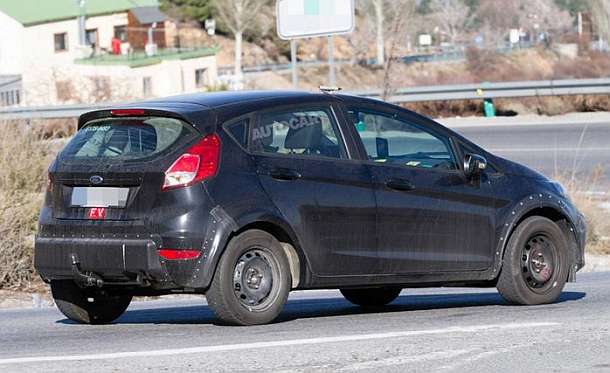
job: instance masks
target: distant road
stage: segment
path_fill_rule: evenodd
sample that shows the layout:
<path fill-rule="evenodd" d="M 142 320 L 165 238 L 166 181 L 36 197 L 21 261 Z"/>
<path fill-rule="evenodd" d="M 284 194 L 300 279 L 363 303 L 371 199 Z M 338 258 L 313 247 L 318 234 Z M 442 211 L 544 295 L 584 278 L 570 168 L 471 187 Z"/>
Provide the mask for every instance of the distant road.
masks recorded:
<path fill-rule="evenodd" d="M 606 189 L 610 184 L 610 121 L 606 123 L 568 123 L 525 125 L 503 125 L 463 127 L 457 126 L 452 128 L 486 149 L 497 155 L 525 164 L 539 171 L 548 176 L 553 177 L 558 174 L 571 175 L 573 171 L 584 181 L 590 179 L 595 167 L 600 167 L 606 171 L 595 189 Z"/>
<path fill-rule="evenodd" d="M 395 302 L 378 312 L 367 312 L 346 302 L 337 291 L 294 292 L 277 324 L 253 327 L 220 327 L 203 298 L 180 301 L 170 299 L 134 303 L 114 325 L 98 326 L 77 325 L 68 321 L 53 308 L 0 311 L 0 372 L 106 372 L 125 371 L 226 372 L 471 372 L 552 372 L 556 371 L 607 372 L 610 367 L 610 273 L 579 274 L 578 282 L 567 287 L 559 303 L 534 307 L 508 306 L 494 289 L 406 289 Z"/>

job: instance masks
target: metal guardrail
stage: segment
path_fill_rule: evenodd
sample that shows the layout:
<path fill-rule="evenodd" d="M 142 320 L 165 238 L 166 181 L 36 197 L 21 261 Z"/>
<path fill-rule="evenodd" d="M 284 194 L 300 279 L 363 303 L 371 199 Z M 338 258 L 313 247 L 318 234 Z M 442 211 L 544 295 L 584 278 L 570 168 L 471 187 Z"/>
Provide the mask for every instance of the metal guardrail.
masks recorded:
<path fill-rule="evenodd" d="M 610 94 L 610 78 L 598 79 L 558 80 L 487 83 L 456 85 L 424 86 L 399 89 L 393 92 L 388 101 L 395 103 L 403 103 L 429 101 L 482 99 L 534 97 L 545 96 L 584 95 L 599 95 Z M 348 92 L 355 95 L 374 98 L 380 98 L 382 94 L 381 90 Z"/>
<path fill-rule="evenodd" d="M 28 107 L 12 107 L 5 109 L 0 109 L 0 120 L 36 119 L 53 119 L 76 118 L 85 113 L 92 110 L 107 108 L 114 105 L 111 103 L 102 103 L 100 104 L 86 104 L 68 105 L 50 106 Z"/>
<path fill-rule="evenodd" d="M 602 79 L 558 80 L 490 83 L 412 87 L 399 89 L 394 92 L 388 101 L 394 103 L 403 103 L 429 101 L 458 100 L 472 100 L 488 98 L 511 98 L 570 95 L 603 95 L 610 94 L 610 78 Z M 6 109 L 0 109 L 0 120 L 24 119 L 75 118 L 88 111 L 113 106 L 112 102 L 90 105 L 49 106 L 39 107 L 14 107 Z M 360 96 L 380 99 L 382 95 L 381 90 L 369 90 L 367 91 L 355 91 L 346 93 Z"/>

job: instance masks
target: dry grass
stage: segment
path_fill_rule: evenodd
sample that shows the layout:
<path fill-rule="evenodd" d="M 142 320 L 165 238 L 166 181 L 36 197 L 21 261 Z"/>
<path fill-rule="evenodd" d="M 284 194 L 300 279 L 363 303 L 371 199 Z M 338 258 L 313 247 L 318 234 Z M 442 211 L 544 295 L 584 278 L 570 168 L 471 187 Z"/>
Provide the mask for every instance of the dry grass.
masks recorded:
<path fill-rule="evenodd" d="M 610 236 L 610 211 L 602 208 L 600 197 L 588 192 L 594 190 L 602 176 L 603 172 L 600 166 L 587 180 L 564 174 L 554 177 L 558 180 L 560 180 L 565 187 L 572 200 L 578 208 L 586 217 L 588 227 L 587 238 L 587 252 L 594 254 L 601 254 L 610 255 L 610 241 L 607 240 Z"/>
<path fill-rule="evenodd" d="M 14 123 L 0 123 L 3 133 L 0 139 L 0 203 L 0 271 L 0 289 L 28 289 L 40 283 L 33 269 L 33 239 L 37 224 L 37 219 L 43 196 L 42 192 L 46 182 L 46 172 L 53 153 L 47 142 L 41 141 L 42 135 L 34 132 L 27 126 Z"/>

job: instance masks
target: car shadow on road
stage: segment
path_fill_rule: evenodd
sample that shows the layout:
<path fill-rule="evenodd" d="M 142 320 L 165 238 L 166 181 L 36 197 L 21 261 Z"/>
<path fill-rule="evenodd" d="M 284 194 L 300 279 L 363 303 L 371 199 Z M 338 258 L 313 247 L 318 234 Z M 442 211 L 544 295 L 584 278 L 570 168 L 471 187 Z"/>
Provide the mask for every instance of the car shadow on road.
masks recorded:
<path fill-rule="evenodd" d="M 284 310 L 275 323 L 280 323 L 300 319 L 355 315 L 392 313 L 414 311 L 499 306 L 509 306 L 498 293 L 490 292 L 488 293 L 463 293 L 420 295 L 403 295 L 387 306 L 378 308 L 366 309 L 353 305 L 340 297 L 293 299 L 289 300 Z M 197 306 L 189 306 L 165 308 L 153 308 L 129 310 L 114 323 L 120 324 L 213 324 L 218 325 L 218 321 L 209 307 L 203 305 Z M 558 303 L 570 302 L 584 298 L 587 293 L 566 291 L 562 293 Z M 74 322 L 65 319 L 57 322 L 59 323 L 70 324 Z M 452 316 L 468 316 L 462 312 Z"/>

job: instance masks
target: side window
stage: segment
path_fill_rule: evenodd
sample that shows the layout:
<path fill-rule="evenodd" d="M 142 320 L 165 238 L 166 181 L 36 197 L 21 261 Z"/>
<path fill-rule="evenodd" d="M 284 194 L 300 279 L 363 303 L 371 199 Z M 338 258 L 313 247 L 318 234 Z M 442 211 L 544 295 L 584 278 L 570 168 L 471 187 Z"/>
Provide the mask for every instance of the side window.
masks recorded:
<path fill-rule="evenodd" d="M 226 126 L 226 129 L 231 136 L 244 148 L 247 149 L 248 145 L 249 119 L 244 119 Z"/>
<path fill-rule="evenodd" d="M 273 154 L 296 155 L 303 155 L 333 158 L 344 158 L 344 152 L 336 126 L 329 110 L 310 110 L 304 109 L 264 113 L 259 118 L 258 122 L 252 130 L 252 151 Z"/>
<path fill-rule="evenodd" d="M 365 147 L 369 159 L 382 163 L 402 165 L 408 167 L 427 169 L 437 169 L 454 170 L 458 168 L 451 150 L 448 139 L 439 137 L 419 127 L 389 115 L 354 109 L 349 111 L 349 116 L 359 135 Z"/>

